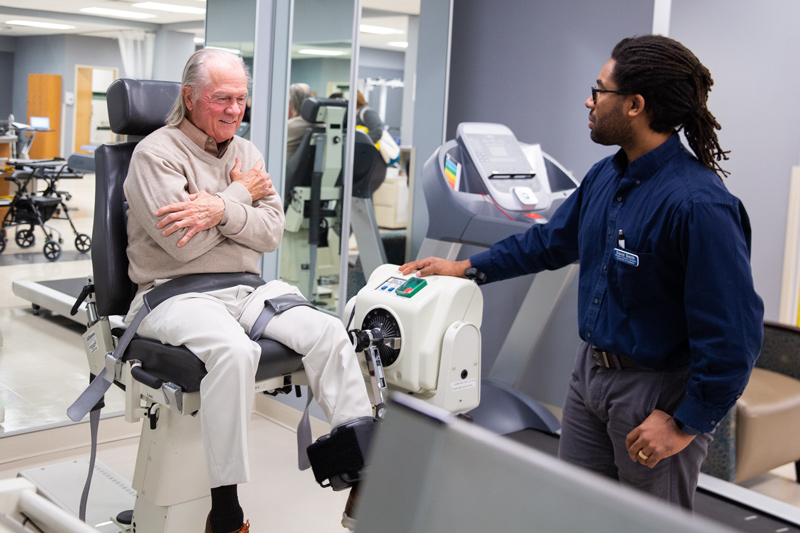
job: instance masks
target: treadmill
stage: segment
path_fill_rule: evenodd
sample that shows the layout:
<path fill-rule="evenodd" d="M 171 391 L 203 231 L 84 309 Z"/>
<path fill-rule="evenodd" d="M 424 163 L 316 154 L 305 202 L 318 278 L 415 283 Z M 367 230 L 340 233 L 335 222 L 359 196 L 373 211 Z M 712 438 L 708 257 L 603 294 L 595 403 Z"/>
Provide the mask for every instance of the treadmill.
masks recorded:
<path fill-rule="evenodd" d="M 47 309 L 68 318 L 83 325 L 88 324 L 87 311 L 87 306 L 85 302 L 78 307 L 76 315 L 71 315 L 70 312 L 86 284 L 90 273 L 86 277 L 66 279 L 38 281 L 19 280 L 12 282 L 12 292 L 16 295 L 31 302 L 35 315 L 42 309 Z M 67 164 L 71 169 L 87 172 L 95 172 L 94 158 L 92 154 L 75 153 L 68 158 Z"/>

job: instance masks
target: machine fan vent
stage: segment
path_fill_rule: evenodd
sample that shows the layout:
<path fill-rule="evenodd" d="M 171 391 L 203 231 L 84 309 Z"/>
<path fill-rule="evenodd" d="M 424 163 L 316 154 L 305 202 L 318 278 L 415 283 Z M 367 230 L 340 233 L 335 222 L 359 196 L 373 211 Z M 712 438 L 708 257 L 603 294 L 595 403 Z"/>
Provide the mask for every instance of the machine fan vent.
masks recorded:
<path fill-rule="evenodd" d="M 396 319 L 388 310 L 381 308 L 377 308 L 368 312 L 362 323 L 362 330 L 366 330 L 379 329 L 384 338 L 401 338 L 399 325 Z M 400 353 L 400 349 L 396 349 L 383 344 L 378 347 L 383 367 L 388 367 L 396 361 Z"/>

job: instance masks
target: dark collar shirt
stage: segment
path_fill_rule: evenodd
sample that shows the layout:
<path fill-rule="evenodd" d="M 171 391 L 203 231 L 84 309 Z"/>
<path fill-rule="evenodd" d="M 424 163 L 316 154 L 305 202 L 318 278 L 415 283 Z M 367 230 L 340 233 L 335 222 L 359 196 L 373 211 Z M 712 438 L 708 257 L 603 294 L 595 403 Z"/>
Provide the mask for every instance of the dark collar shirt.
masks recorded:
<path fill-rule="evenodd" d="M 685 425 L 704 433 L 711 432 L 741 394 L 761 348 L 763 331 L 763 303 L 754 289 L 750 263 L 751 228 L 744 205 L 726 189 L 721 180 L 694 157 L 674 134 L 663 144 L 629 164 L 623 150 L 595 164 L 576 191 L 560 207 L 549 222 L 503 240 L 471 258 L 472 266 L 485 273 L 490 282 L 580 262 L 578 317 L 581 339 L 599 348 L 629 357 L 639 364 L 652 369 L 670 369 L 692 364 L 686 396 L 673 415 Z"/>

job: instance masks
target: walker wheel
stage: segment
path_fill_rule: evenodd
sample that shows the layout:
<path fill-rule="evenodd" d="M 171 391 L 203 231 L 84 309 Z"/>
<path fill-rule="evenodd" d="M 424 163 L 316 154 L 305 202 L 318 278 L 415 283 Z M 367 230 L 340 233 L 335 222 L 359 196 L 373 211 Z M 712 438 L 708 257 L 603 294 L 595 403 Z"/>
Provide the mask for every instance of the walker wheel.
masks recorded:
<path fill-rule="evenodd" d="M 35 236 L 32 229 L 22 229 L 17 231 L 15 235 L 15 240 L 19 247 L 24 248 L 29 248 L 35 244 Z"/>
<path fill-rule="evenodd" d="M 1 252 L 2 254 L 6 247 L 7 241 L 6 236 L 6 232 L 7 231 L 4 230 L 0 231 L 0 254 Z"/>
<path fill-rule="evenodd" d="M 43 252 L 46 258 L 50 261 L 54 261 L 58 260 L 60 256 L 62 251 L 61 247 L 58 242 L 53 240 L 49 240 L 44 244 Z"/>
<path fill-rule="evenodd" d="M 83 253 L 87 253 L 91 248 L 91 238 L 86 234 L 81 234 L 76 235 L 75 244 L 76 248 L 79 252 Z"/>

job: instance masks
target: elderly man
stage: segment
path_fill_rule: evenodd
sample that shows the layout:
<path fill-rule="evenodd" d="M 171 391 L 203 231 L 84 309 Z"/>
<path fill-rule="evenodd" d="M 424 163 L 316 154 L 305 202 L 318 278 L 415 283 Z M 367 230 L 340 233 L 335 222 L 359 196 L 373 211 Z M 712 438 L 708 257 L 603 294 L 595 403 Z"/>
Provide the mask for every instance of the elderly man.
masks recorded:
<path fill-rule="evenodd" d="M 128 203 L 129 275 L 140 286 L 127 318 L 129 322 L 142 304 L 142 294 L 169 279 L 189 274 L 243 272 L 260 274 L 259 261 L 263 253 L 273 251 L 279 246 L 285 221 L 281 201 L 264 169 L 263 157 L 252 143 L 234 135 L 243 118 L 250 79 L 240 57 L 221 50 L 205 49 L 194 53 L 184 69 L 181 92 L 165 125 L 139 143 L 134 153 L 124 187 Z M 200 412 L 212 503 L 205 531 L 214 533 L 249 530 L 237 497 L 237 484 L 249 481 L 247 426 L 253 405 L 255 373 L 260 357 L 260 347 L 248 336 L 267 299 L 300 292 L 279 280 L 258 287 L 238 286 L 206 293 L 187 293 L 171 298 L 154 309 L 140 324 L 138 334 L 172 345 L 184 345 L 203 361 L 208 371 L 201 384 L 202 408 Z M 336 318 L 300 305 L 275 316 L 262 333 L 301 353 L 312 391 L 333 428 L 345 423 L 373 425 L 372 410 L 353 348 L 341 323 Z"/>

